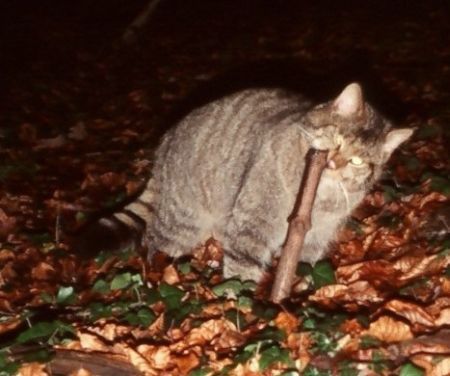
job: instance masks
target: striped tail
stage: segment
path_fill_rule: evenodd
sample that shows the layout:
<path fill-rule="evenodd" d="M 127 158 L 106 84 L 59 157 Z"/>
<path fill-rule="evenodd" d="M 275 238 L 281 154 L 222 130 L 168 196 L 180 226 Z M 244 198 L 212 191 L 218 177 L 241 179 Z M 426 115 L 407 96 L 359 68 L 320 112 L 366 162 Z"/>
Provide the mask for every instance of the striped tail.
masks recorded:
<path fill-rule="evenodd" d="M 119 251 L 131 248 L 136 248 L 146 244 L 145 237 L 146 228 L 152 216 L 152 209 L 151 204 L 155 198 L 153 192 L 149 187 L 151 182 L 149 182 L 143 192 L 132 202 L 120 209 L 111 213 L 104 215 L 83 227 L 78 235 L 73 242 L 73 248 L 78 254 L 87 255 L 94 255 L 102 251 Z"/>

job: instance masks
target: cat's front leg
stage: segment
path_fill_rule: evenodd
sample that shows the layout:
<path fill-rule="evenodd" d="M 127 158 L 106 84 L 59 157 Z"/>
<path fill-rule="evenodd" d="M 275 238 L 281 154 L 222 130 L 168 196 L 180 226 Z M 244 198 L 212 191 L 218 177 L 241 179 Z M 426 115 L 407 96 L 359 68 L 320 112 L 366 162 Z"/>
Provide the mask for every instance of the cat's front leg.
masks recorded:
<path fill-rule="evenodd" d="M 242 279 L 251 279 L 255 281 L 260 281 L 271 262 L 273 254 L 278 251 L 282 244 L 285 238 L 287 230 L 287 220 L 281 220 L 270 215 L 271 213 L 263 208 L 259 208 L 254 210 L 242 208 L 238 209 L 235 208 L 234 214 L 227 226 L 223 241 L 224 251 L 224 277 L 229 278 L 235 276 L 241 276 Z"/>

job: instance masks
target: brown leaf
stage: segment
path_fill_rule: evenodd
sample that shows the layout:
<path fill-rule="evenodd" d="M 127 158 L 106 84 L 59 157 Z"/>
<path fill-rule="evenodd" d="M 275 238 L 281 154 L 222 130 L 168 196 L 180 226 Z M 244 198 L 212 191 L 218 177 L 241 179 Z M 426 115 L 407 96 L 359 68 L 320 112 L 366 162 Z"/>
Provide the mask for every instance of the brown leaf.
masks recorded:
<path fill-rule="evenodd" d="M 22 365 L 18 371 L 17 376 L 47 376 L 49 375 L 45 370 L 46 365 L 40 363 L 35 362 L 31 363 L 26 363 Z"/>
<path fill-rule="evenodd" d="M 339 282 L 344 283 L 351 283 L 360 280 L 367 280 L 372 282 L 375 284 L 380 284 L 382 283 L 395 286 L 398 282 L 397 281 L 399 274 L 393 266 L 391 262 L 384 260 L 376 260 L 372 261 L 367 261 L 351 265 L 339 267 L 336 271 L 336 277 Z"/>
<path fill-rule="evenodd" d="M 45 262 L 40 262 L 39 264 L 34 267 L 31 271 L 31 274 L 33 278 L 39 280 L 46 281 L 50 280 L 55 277 L 56 273 L 56 272 L 53 266 Z"/>
<path fill-rule="evenodd" d="M 360 306 L 368 306 L 373 303 L 382 301 L 383 300 L 379 293 L 366 281 L 359 281 L 347 286 L 338 284 L 325 286 L 316 291 L 314 294 L 309 297 L 309 300 L 316 302 L 328 307 L 335 307 L 342 304 L 350 310 L 356 310 Z"/>
<path fill-rule="evenodd" d="M 431 327 L 435 326 L 434 318 L 430 315 L 421 307 L 415 304 L 399 300 L 394 299 L 386 303 L 383 308 L 397 314 L 398 315 L 405 318 L 412 324 L 418 324 L 426 326 Z"/>
<path fill-rule="evenodd" d="M 183 376 L 184 375 L 188 375 L 190 371 L 199 365 L 200 363 L 199 357 L 193 352 L 192 351 L 185 355 L 177 356 L 176 356 L 172 359 Z"/>
<path fill-rule="evenodd" d="M 130 362 L 134 366 L 141 372 L 145 375 L 150 376 L 156 376 L 160 374 L 152 368 L 152 364 L 148 361 L 146 357 L 145 357 L 137 351 L 123 342 L 116 342 L 113 347 L 114 351 L 120 354 L 124 354 Z M 157 356 L 159 363 L 162 367 L 163 370 L 166 367 L 167 363 L 166 364 L 167 356 L 159 357 Z M 163 347 L 160 347 L 161 351 L 161 354 L 163 351 Z"/>
<path fill-rule="evenodd" d="M 23 321 L 19 318 L 21 317 L 15 317 L 6 321 L 0 322 L 0 334 L 2 334 L 6 333 L 15 329 L 20 325 L 21 325 Z"/>
<path fill-rule="evenodd" d="M 286 332 L 286 334 L 289 334 L 293 332 L 297 329 L 299 325 L 299 321 L 298 317 L 284 311 L 280 311 L 274 321 L 275 325 Z"/>
<path fill-rule="evenodd" d="M 234 324 L 224 318 L 218 319 L 212 319 L 207 321 L 203 323 L 198 327 L 193 329 L 187 334 L 185 338 L 177 342 L 170 346 L 170 349 L 178 352 L 184 350 L 185 348 L 197 345 L 202 346 L 210 342 L 215 338 L 228 331 L 237 332 L 237 330 Z"/>
<path fill-rule="evenodd" d="M 78 336 L 80 343 L 81 348 L 87 350 L 96 351 L 109 352 L 110 350 L 106 343 L 96 335 L 80 331 L 79 333 L 78 331 Z"/>
<path fill-rule="evenodd" d="M 16 218 L 9 216 L 5 213 L 5 211 L 0 208 L 0 239 L 5 238 L 12 232 L 13 232 L 16 227 L 17 223 Z"/>
<path fill-rule="evenodd" d="M 419 354 L 411 357 L 412 362 L 420 367 L 425 369 L 427 376 L 448 376 L 450 373 L 450 356 L 439 360 L 439 357 L 437 360 L 434 356 L 426 354 Z"/>
<path fill-rule="evenodd" d="M 419 353 L 442 354 L 450 354 L 450 330 L 442 330 L 431 335 L 422 336 L 396 344 L 390 345 L 387 349 L 391 355 L 391 359 L 406 357 Z"/>
<path fill-rule="evenodd" d="M 370 324 L 369 329 L 365 334 L 366 334 L 388 343 L 404 341 L 413 338 L 413 335 L 411 331 L 409 326 L 401 321 L 394 319 L 388 316 L 381 316 L 378 320 Z"/>
<path fill-rule="evenodd" d="M 69 374 L 68 376 L 94 376 L 91 372 L 86 369 L 82 368 L 79 369 L 74 371 Z"/>
<path fill-rule="evenodd" d="M 35 145 L 32 150 L 36 150 L 36 151 L 44 149 L 53 149 L 60 148 L 66 144 L 67 142 L 66 138 L 63 135 L 59 135 L 52 138 L 43 139 L 37 140 Z"/>
<path fill-rule="evenodd" d="M 171 285 L 172 285 L 176 284 L 180 282 L 180 278 L 178 273 L 176 269 L 173 264 L 171 264 L 165 268 L 163 273 L 162 280 L 167 283 Z"/>
<path fill-rule="evenodd" d="M 400 281 L 405 281 L 421 276 L 430 275 L 439 273 L 446 267 L 450 264 L 450 255 L 432 255 L 427 257 L 417 260 L 417 263 L 405 262 L 401 259 L 394 263 L 394 268 L 398 270 L 402 270 L 404 274 L 400 276 Z"/>

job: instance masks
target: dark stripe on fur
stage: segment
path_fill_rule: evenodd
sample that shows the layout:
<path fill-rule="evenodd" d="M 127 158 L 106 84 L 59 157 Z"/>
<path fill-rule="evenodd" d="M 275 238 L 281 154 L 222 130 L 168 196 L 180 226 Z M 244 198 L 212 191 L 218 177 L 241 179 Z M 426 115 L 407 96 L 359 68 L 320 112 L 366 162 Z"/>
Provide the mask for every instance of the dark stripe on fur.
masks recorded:
<path fill-rule="evenodd" d="M 145 220 L 135 213 L 130 210 L 125 209 L 120 212 L 130 217 L 139 227 L 140 228 L 140 232 L 141 231 L 145 230 L 146 224 Z"/>
<path fill-rule="evenodd" d="M 260 261 L 253 257 L 247 254 L 241 254 L 243 253 L 236 254 L 233 252 L 229 250 L 224 250 L 224 253 L 227 258 L 232 259 L 232 260 L 243 264 L 256 266 L 263 269 L 264 265 Z"/>

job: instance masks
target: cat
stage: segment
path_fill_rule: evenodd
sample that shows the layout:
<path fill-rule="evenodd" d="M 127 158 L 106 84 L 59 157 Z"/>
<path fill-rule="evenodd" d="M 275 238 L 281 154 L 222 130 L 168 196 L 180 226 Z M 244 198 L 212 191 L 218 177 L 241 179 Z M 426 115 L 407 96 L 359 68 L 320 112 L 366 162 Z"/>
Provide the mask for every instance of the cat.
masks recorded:
<path fill-rule="evenodd" d="M 333 100 L 315 106 L 301 95 L 280 89 L 249 89 L 238 92 L 195 109 L 164 135 L 155 155 L 153 173 L 142 194 L 138 198 L 110 217 L 101 218 L 90 230 L 91 237 L 105 237 L 116 244 L 119 232 L 128 233 L 137 240 L 143 232 L 141 239 L 150 259 L 154 251 L 160 250 L 175 258 L 188 254 L 197 246 L 211 237 L 219 241 L 224 251 L 223 272 L 225 278 L 236 277 L 260 281 L 273 256 L 279 254 L 286 237 L 289 217 L 293 210 L 305 166 L 305 157 L 309 149 L 328 150 L 327 165 L 320 180 L 312 214 L 312 227 L 306 237 L 300 260 L 313 264 L 327 255 L 328 245 L 334 238 L 336 232 L 381 174 L 383 166 L 395 149 L 412 135 L 413 129 L 396 129 L 364 100 L 359 83 L 351 83 Z"/>

